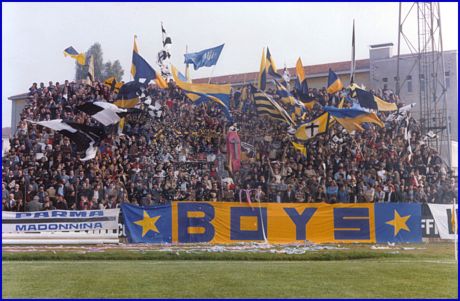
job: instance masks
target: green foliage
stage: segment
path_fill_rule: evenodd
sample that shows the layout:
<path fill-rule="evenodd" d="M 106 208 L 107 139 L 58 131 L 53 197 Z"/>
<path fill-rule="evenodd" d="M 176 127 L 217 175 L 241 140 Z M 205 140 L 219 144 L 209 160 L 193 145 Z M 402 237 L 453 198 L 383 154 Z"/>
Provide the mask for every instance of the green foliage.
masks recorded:
<path fill-rule="evenodd" d="M 116 77 L 117 81 L 120 81 L 124 73 L 123 69 L 120 63 L 117 59 L 112 64 L 111 61 L 104 63 L 103 58 L 103 53 L 102 48 L 100 43 L 94 43 L 86 52 L 86 65 L 82 66 L 76 63 L 76 70 L 75 79 L 77 80 L 86 79 L 87 77 L 90 59 L 91 56 L 94 56 L 94 65 L 95 79 L 98 81 L 102 81 L 109 77 L 114 76 Z"/>

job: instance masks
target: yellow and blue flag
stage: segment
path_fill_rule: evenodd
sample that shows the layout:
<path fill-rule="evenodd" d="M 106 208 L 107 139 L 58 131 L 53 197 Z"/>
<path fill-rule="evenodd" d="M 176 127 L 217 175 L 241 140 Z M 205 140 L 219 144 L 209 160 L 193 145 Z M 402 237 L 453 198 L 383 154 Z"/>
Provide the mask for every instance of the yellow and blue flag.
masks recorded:
<path fill-rule="evenodd" d="M 396 104 L 394 103 L 390 103 L 383 100 L 369 92 L 356 87 L 355 86 L 354 90 L 356 93 L 360 106 L 366 108 L 381 111 L 395 111 L 398 109 Z"/>
<path fill-rule="evenodd" d="M 273 99 L 268 95 L 262 91 L 256 91 L 253 93 L 253 97 L 255 105 L 258 115 L 263 116 L 267 116 L 273 119 L 279 120 L 287 123 L 290 125 L 295 126 L 295 123 L 288 113 Z"/>
<path fill-rule="evenodd" d="M 318 117 L 311 121 L 301 124 L 296 130 L 294 135 L 297 140 L 304 141 L 313 138 L 318 135 L 322 134 L 327 133 L 328 129 L 330 125 L 330 120 L 329 115 L 326 111 Z"/>
<path fill-rule="evenodd" d="M 275 79 L 276 89 L 277 87 L 276 93 L 280 98 L 283 103 L 289 106 L 292 115 L 293 112 L 295 116 L 301 116 L 306 112 L 306 108 L 302 102 L 298 100 L 289 92 L 287 88 Z"/>
<path fill-rule="evenodd" d="M 293 146 L 296 150 L 300 151 L 300 152 L 305 158 L 307 155 L 307 151 L 305 145 L 291 141 L 291 142 Z"/>
<path fill-rule="evenodd" d="M 295 81 L 295 89 L 298 96 L 301 101 L 308 101 L 309 99 L 309 90 L 307 80 L 306 80 L 303 66 L 300 56 L 296 64 L 296 75 L 297 77 Z"/>
<path fill-rule="evenodd" d="M 172 209 L 171 205 L 157 206 L 145 206 L 141 207 L 125 203 L 124 202 L 121 206 L 123 217 L 129 243 L 172 243 Z"/>
<path fill-rule="evenodd" d="M 261 60 L 260 67 L 258 82 L 258 89 L 262 91 L 264 91 L 266 88 L 267 72 L 266 67 L 266 63 L 265 48 L 263 48 L 262 56 Z"/>
<path fill-rule="evenodd" d="M 79 65 L 85 65 L 86 61 L 86 57 L 84 53 L 79 53 L 71 46 L 64 50 L 64 55 L 65 57 L 69 56 L 75 59 Z"/>
<path fill-rule="evenodd" d="M 193 64 L 194 68 L 194 70 L 196 70 L 204 66 L 208 67 L 212 66 L 216 64 L 219 58 L 221 53 L 224 46 L 224 44 L 221 45 L 216 47 L 203 50 L 199 52 L 193 53 L 188 53 L 184 54 L 186 64 Z"/>
<path fill-rule="evenodd" d="M 221 109 L 222 109 L 229 120 L 233 121 L 230 111 L 230 101 L 231 85 L 227 84 L 226 85 L 208 84 L 198 84 L 188 83 L 180 80 L 177 73 L 178 73 L 177 69 L 173 66 L 171 66 L 172 74 L 177 86 L 182 89 L 188 98 L 196 105 L 198 105 L 209 100 L 211 100 L 220 105 Z"/>
<path fill-rule="evenodd" d="M 273 57 L 272 57 L 268 47 L 267 46 L 266 61 L 266 67 L 268 74 L 269 74 L 277 79 L 281 79 L 283 78 L 282 75 L 277 72 L 277 68 L 275 63 Z"/>
<path fill-rule="evenodd" d="M 138 48 L 136 40 L 136 35 L 134 38 L 134 42 L 132 60 L 131 73 L 135 80 L 138 81 L 142 78 L 145 79 L 145 83 L 147 83 L 151 80 L 154 80 L 159 87 L 164 89 L 169 87 L 163 78 L 160 73 L 156 72 L 140 54 Z"/>
<path fill-rule="evenodd" d="M 123 82 L 117 82 L 115 77 L 112 76 L 104 80 L 104 84 L 109 87 L 110 87 L 111 91 L 118 94 L 120 89 L 122 85 L 123 87 Z"/>
<path fill-rule="evenodd" d="M 349 132 L 356 131 L 363 131 L 362 123 L 373 123 L 383 128 L 384 124 L 377 116 L 374 112 L 369 112 L 362 109 L 356 108 L 352 108 L 340 109 L 335 107 L 329 106 L 324 106 L 323 109 L 327 112 Z"/>
<path fill-rule="evenodd" d="M 343 85 L 340 79 L 335 72 L 332 71 L 332 69 L 329 69 L 328 79 L 327 88 L 327 93 L 332 94 L 333 94 L 339 91 L 343 88 Z"/>
<path fill-rule="evenodd" d="M 134 108 L 139 102 L 140 83 L 136 81 L 131 81 L 121 86 L 116 100 L 113 104 L 121 108 Z"/>

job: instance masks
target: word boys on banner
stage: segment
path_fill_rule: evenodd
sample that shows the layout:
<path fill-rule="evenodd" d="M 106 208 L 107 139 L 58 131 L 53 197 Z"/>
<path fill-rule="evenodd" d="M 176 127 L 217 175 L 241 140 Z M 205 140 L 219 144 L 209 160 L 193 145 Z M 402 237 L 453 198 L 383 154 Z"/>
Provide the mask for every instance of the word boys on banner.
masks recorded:
<path fill-rule="evenodd" d="M 348 243 L 357 242 L 366 243 L 407 242 L 421 242 L 421 204 L 400 204 L 396 203 L 374 204 L 337 204 L 331 205 L 322 203 L 310 204 L 287 204 L 267 203 L 252 207 L 244 203 L 174 202 L 170 205 L 154 207 L 140 207 L 127 204 L 122 204 L 122 211 L 129 241 L 137 243 L 169 243 L 173 242 L 186 243 L 232 243 L 246 241 L 265 241 L 265 236 L 270 243 L 285 243 L 302 242 L 306 240 L 317 243 Z"/>

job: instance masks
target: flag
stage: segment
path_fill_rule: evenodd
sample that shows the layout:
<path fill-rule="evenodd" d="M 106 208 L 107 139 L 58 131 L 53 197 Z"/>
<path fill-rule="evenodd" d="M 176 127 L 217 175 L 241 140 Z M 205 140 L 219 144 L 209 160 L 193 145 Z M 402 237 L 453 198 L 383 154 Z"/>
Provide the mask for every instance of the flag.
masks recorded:
<path fill-rule="evenodd" d="M 120 117 L 124 117 L 129 110 L 120 108 L 115 105 L 111 103 L 105 102 L 97 101 L 95 102 L 88 102 L 81 105 L 77 106 L 77 109 L 89 115 L 93 118 L 101 123 L 105 126 L 109 126 L 109 125 L 118 123 L 120 121 Z"/>
<path fill-rule="evenodd" d="M 329 114 L 325 112 L 315 119 L 306 123 L 302 124 L 298 126 L 294 135 L 297 140 L 304 141 L 313 138 L 317 135 L 321 134 L 326 133 L 330 125 L 330 121 Z"/>
<path fill-rule="evenodd" d="M 262 91 L 258 91 L 253 94 L 255 104 L 258 114 L 262 116 L 264 115 L 268 116 L 273 119 L 279 120 L 287 123 L 290 125 L 295 125 L 295 123 L 290 116 L 278 103 L 265 93 Z"/>
<path fill-rule="evenodd" d="M 367 108 L 380 111 L 393 111 L 397 110 L 397 107 L 395 103 L 391 103 L 383 101 L 383 100 L 369 92 L 358 88 L 355 88 L 356 94 L 361 107 Z"/>
<path fill-rule="evenodd" d="M 332 71 L 332 69 L 329 69 L 328 79 L 327 88 L 327 93 L 332 94 L 333 94 L 339 91 L 343 88 L 343 85 L 340 79 L 335 72 Z"/>
<path fill-rule="evenodd" d="M 115 78 L 116 77 L 110 77 L 103 81 L 105 85 L 110 87 L 111 91 L 118 94 L 120 89 L 122 85 L 123 87 L 123 82 L 117 82 Z"/>
<path fill-rule="evenodd" d="M 282 75 L 280 75 L 277 71 L 276 65 L 274 61 L 273 57 L 272 57 L 268 47 L 267 46 L 266 61 L 266 68 L 268 73 L 277 79 L 282 79 Z"/>
<path fill-rule="evenodd" d="M 165 50 L 169 50 L 170 45 L 171 47 L 172 42 L 171 38 L 167 35 L 166 31 L 163 26 L 163 23 L 161 23 L 163 46 Z M 168 53 L 169 55 L 169 52 Z"/>
<path fill-rule="evenodd" d="M 398 122 L 403 119 L 407 115 L 411 108 L 412 108 L 416 106 L 416 103 L 412 103 L 412 104 L 407 105 L 400 108 L 395 112 L 391 113 L 387 118 L 386 121 L 390 121 L 389 122 L 394 120 Z"/>
<path fill-rule="evenodd" d="M 264 91 L 266 88 L 266 82 L 267 76 L 266 63 L 265 48 L 263 48 L 262 56 L 260 66 L 259 76 L 258 83 L 258 89 L 262 91 Z"/>
<path fill-rule="evenodd" d="M 95 79 L 94 64 L 94 56 L 91 56 L 88 68 L 88 81 L 90 85 Z"/>
<path fill-rule="evenodd" d="M 179 71 L 178 72 L 178 76 L 179 80 L 184 82 L 188 82 L 187 78 Z"/>
<path fill-rule="evenodd" d="M 75 59 L 79 65 L 85 65 L 86 61 L 86 57 L 84 53 L 79 53 L 71 46 L 64 50 L 64 55 L 65 57 L 69 56 Z"/>
<path fill-rule="evenodd" d="M 61 119 L 54 119 L 56 120 L 42 121 L 38 122 L 30 121 L 29 122 L 53 129 L 54 130 L 69 138 L 76 146 L 78 152 L 84 152 L 85 156 L 82 158 L 78 158 L 82 161 L 86 161 L 92 159 L 96 156 L 97 152 L 97 146 L 104 137 L 105 139 L 105 133 L 103 128 L 74 123 L 75 122 L 65 122 Z"/>
<path fill-rule="evenodd" d="M 335 107 L 330 106 L 326 106 L 322 108 L 327 112 L 349 132 L 355 131 L 362 131 L 364 130 L 361 126 L 362 123 L 373 123 L 383 128 L 384 124 L 377 116 L 374 112 L 368 112 L 362 109 L 352 108 L 343 109 L 339 109 Z"/>
<path fill-rule="evenodd" d="M 286 88 L 285 86 L 284 86 L 275 79 L 275 82 L 277 90 L 276 92 L 279 97 L 280 97 L 282 102 L 287 105 L 293 109 L 291 111 L 297 116 L 302 116 L 305 112 L 306 110 L 304 104 L 300 101 L 295 98 Z"/>
<path fill-rule="evenodd" d="M 186 64 L 193 64 L 194 68 L 194 70 L 196 70 L 204 66 L 208 67 L 212 66 L 216 64 L 218 60 L 222 50 L 224 46 L 224 44 L 221 45 L 216 47 L 203 50 L 199 52 L 194 53 L 190 53 L 184 54 Z"/>
<path fill-rule="evenodd" d="M 141 93 L 141 84 L 136 81 L 132 81 L 125 84 L 121 87 L 119 92 L 117 95 L 117 99 L 113 104 L 120 108 L 132 108 L 136 106 L 139 102 L 139 96 Z"/>
<path fill-rule="evenodd" d="M 355 58 L 355 20 L 353 20 L 352 40 L 352 47 L 351 64 L 350 81 L 350 85 L 354 83 L 354 74 L 356 65 Z"/>
<path fill-rule="evenodd" d="M 145 206 L 141 207 L 125 203 L 121 203 L 121 207 L 123 214 L 124 224 L 126 228 L 127 235 L 129 243 L 172 243 L 172 209 L 171 205 L 155 206 Z"/>
<path fill-rule="evenodd" d="M 144 78 L 146 84 L 151 80 L 155 80 L 155 82 L 159 87 L 164 89 L 168 87 L 166 81 L 162 78 L 160 73 L 156 72 L 148 63 L 139 53 L 137 44 L 136 39 L 136 35 L 134 38 L 134 43 L 132 61 L 131 73 L 135 80 L 139 82 L 139 79 Z"/>
<path fill-rule="evenodd" d="M 196 84 L 184 82 L 179 79 L 177 73 L 177 69 L 172 65 L 172 72 L 174 80 L 177 86 L 182 89 L 188 98 L 196 105 L 198 105 L 209 100 L 211 100 L 220 105 L 221 109 L 222 109 L 229 120 L 233 121 L 230 111 L 230 101 L 231 85 L 227 84 L 226 85 L 206 84 Z"/>
<path fill-rule="evenodd" d="M 309 96 L 309 90 L 307 80 L 305 77 L 303 65 L 300 56 L 296 64 L 296 75 L 297 77 L 295 83 L 295 89 L 298 96 L 301 101 L 305 102 L 309 102 L 312 100 Z"/>
<path fill-rule="evenodd" d="M 305 145 L 301 144 L 291 141 L 292 144 L 296 150 L 300 151 L 302 155 L 306 157 L 307 153 L 307 151 Z"/>

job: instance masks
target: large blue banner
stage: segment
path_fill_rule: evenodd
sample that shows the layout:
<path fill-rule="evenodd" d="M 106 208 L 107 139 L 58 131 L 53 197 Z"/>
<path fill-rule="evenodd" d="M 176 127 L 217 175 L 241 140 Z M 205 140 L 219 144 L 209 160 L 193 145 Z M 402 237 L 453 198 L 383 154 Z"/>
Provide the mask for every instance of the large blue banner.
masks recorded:
<path fill-rule="evenodd" d="M 221 45 L 213 48 L 203 50 L 199 52 L 193 53 L 184 54 L 185 58 L 185 63 L 188 64 L 193 64 L 195 70 L 199 69 L 199 68 L 204 66 L 208 67 L 212 66 L 216 64 L 219 58 L 221 52 L 224 46 L 224 44 Z"/>
<path fill-rule="evenodd" d="M 139 207 L 131 205 L 122 205 L 123 214 L 130 242 L 141 243 L 235 243 L 245 241 L 265 241 L 276 244 L 303 242 L 307 240 L 316 243 L 355 243 L 422 242 L 421 223 L 421 204 L 384 203 L 331 204 L 321 203 L 264 203 L 253 207 L 248 203 L 208 202 L 174 202 L 170 205 L 146 207 Z"/>

